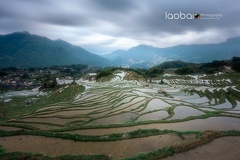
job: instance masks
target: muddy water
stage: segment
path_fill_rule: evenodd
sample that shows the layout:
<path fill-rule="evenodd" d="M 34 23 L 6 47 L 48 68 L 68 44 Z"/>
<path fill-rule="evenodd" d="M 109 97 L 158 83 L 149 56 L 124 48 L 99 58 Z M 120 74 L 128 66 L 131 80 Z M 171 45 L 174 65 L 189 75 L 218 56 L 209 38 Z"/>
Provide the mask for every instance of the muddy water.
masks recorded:
<path fill-rule="evenodd" d="M 153 129 L 153 128 L 162 130 L 166 129 L 170 130 L 187 131 L 191 130 L 194 131 L 216 130 L 240 130 L 240 119 L 236 118 L 224 117 L 209 117 L 211 118 L 203 119 L 198 119 L 184 122 L 172 123 L 161 123 L 157 124 L 141 125 L 129 127 L 114 128 L 102 129 L 88 129 L 72 131 L 67 131 L 70 133 L 76 133 L 86 135 L 100 135 L 116 133 L 121 133 L 130 132 L 139 129 Z"/>
<path fill-rule="evenodd" d="M 39 122 L 50 123 L 54 124 L 65 125 L 67 123 L 75 121 L 86 121 L 90 119 L 88 118 L 75 118 L 67 119 L 57 118 L 51 117 L 53 118 L 28 118 L 22 119 L 22 121 L 29 122 L 34 122 L 38 123 Z"/>
<path fill-rule="evenodd" d="M 156 150 L 162 147 L 171 145 L 177 142 L 182 141 L 181 138 L 176 135 L 172 134 L 168 134 L 166 135 L 161 135 L 142 138 L 138 138 L 134 139 L 118 141 L 108 142 L 76 142 L 69 140 L 64 140 L 55 138 L 51 138 L 35 136 L 20 136 L 4 137 L 0 137 L 0 144 L 8 151 L 36 152 L 40 152 L 49 155 L 53 156 L 71 154 L 100 154 L 111 155 L 112 157 L 116 157 L 121 158 L 133 156 L 142 152 L 148 152 Z"/>
<path fill-rule="evenodd" d="M 0 130 L 9 131 L 13 131 L 22 130 L 22 128 L 13 127 L 5 126 L 0 126 Z"/>
<path fill-rule="evenodd" d="M 135 114 L 131 113 L 123 113 L 121 114 L 112 116 L 99 119 L 93 121 L 87 124 L 91 125 L 104 124 L 114 124 L 125 123 L 133 120 L 136 116 Z"/>
<path fill-rule="evenodd" d="M 191 159 L 198 160 L 205 160 L 209 159 L 214 160 L 239 160 L 240 158 L 239 150 L 240 144 L 240 137 L 223 137 L 213 141 L 208 144 L 198 147 L 195 149 L 185 152 L 177 154 L 171 157 L 166 158 L 166 160 L 193 160 Z"/>

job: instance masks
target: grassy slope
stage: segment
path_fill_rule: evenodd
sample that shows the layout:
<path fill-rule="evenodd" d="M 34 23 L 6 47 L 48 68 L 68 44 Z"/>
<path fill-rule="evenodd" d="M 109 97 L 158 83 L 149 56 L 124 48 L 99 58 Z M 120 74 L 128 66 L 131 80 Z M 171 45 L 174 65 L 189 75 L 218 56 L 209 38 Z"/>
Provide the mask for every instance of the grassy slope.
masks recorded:
<path fill-rule="evenodd" d="M 4 113 L 5 119 L 9 119 L 9 118 L 22 116 L 28 114 L 29 114 L 40 108 L 44 107 L 57 103 L 62 102 L 66 102 L 70 101 L 75 98 L 76 94 L 84 91 L 84 87 L 79 85 L 75 83 L 71 84 L 65 89 L 60 93 L 59 90 L 56 90 L 51 93 L 50 96 L 46 96 L 44 97 L 39 101 L 35 104 L 27 106 L 24 101 L 31 97 L 14 97 L 13 100 L 6 104 L 3 111 Z"/>

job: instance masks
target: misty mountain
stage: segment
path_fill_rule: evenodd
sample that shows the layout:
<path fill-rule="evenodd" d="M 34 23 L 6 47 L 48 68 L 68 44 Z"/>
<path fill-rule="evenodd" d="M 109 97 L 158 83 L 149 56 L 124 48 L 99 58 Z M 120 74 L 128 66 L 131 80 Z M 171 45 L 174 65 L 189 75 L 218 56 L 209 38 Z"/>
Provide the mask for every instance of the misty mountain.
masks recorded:
<path fill-rule="evenodd" d="M 229 39 L 225 42 L 218 44 L 209 44 L 187 45 L 181 45 L 172 47 L 164 48 L 159 48 L 151 46 L 143 45 L 136 46 L 129 49 L 124 52 L 123 50 L 120 55 L 116 56 L 115 52 L 111 53 L 114 55 L 109 54 L 106 58 L 112 56 L 117 58 L 111 59 L 114 65 L 123 66 L 137 67 L 146 68 L 153 66 L 166 61 L 174 61 L 178 60 L 187 62 L 191 62 L 200 63 L 209 62 L 213 60 L 221 60 L 230 59 L 234 56 L 240 56 L 240 37 L 236 37 L 238 38 L 233 38 Z"/>
<path fill-rule="evenodd" d="M 4 35 L 0 35 L 0 67 L 10 67 L 10 66 L 27 68 L 28 67 L 42 67 L 56 65 L 82 64 L 86 64 L 92 66 L 108 66 L 112 63 L 107 59 L 91 53 L 84 49 L 80 47 L 71 45 L 71 44 L 61 40 L 56 40 L 54 41 L 47 38 L 31 34 L 27 32 L 15 32 L 15 33 Z"/>
<path fill-rule="evenodd" d="M 120 50 L 117 50 L 109 54 L 102 55 L 102 57 L 106 58 L 110 60 L 112 60 L 125 53 L 127 51 L 123 50 L 119 49 Z"/>

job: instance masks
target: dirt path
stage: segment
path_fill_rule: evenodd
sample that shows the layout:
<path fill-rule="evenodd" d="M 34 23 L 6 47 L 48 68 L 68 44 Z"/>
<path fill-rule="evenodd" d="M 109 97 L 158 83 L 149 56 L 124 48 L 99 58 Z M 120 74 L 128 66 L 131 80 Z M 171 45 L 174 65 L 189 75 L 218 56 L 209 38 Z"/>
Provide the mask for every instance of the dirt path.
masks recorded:
<path fill-rule="evenodd" d="M 53 156 L 71 154 L 100 154 L 111 155 L 112 157 L 116 157 L 120 158 L 133 156 L 138 154 L 142 152 L 147 152 L 156 150 L 165 146 L 168 146 L 180 141 L 181 141 L 181 138 L 174 134 L 168 134 L 164 135 L 161 135 L 142 138 L 138 138 L 134 139 L 118 141 L 108 142 L 76 142 L 69 140 L 64 140 L 55 138 L 51 138 L 35 136 L 22 136 L 4 137 L 0 137 L 0 144 L 8 151 L 36 152 L 45 154 Z"/>
<path fill-rule="evenodd" d="M 240 160 L 240 137 L 224 137 L 215 140 L 210 143 L 199 147 L 190 151 L 174 155 L 173 157 L 168 157 L 166 160 L 211 160 Z"/>
<path fill-rule="evenodd" d="M 135 126 L 129 127 L 109 128 L 103 129 L 87 129 L 72 131 L 68 131 L 68 133 L 77 133 L 83 135 L 100 135 L 116 133 L 121 133 L 130 132 L 139 129 L 158 129 L 162 130 L 166 129 L 170 130 L 187 131 L 192 130 L 190 131 L 195 131 L 216 130 L 240 130 L 240 119 L 236 118 L 224 117 L 209 117 L 211 118 L 203 119 L 199 119 L 183 122 L 173 123 L 169 123 L 142 125 Z"/>

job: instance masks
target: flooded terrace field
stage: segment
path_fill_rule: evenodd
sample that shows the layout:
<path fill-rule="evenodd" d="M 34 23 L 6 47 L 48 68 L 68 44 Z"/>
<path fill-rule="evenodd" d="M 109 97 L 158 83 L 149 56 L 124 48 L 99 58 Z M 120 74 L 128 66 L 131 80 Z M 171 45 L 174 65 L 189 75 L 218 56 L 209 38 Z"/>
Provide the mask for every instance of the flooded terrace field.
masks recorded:
<path fill-rule="evenodd" d="M 170 78 L 164 79 L 164 84 L 152 83 L 146 85 L 136 80 L 125 80 L 126 72 L 120 71 L 108 82 L 91 82 L 77 79 L 76 84 L 68 84 L 64 88 L 60 88 L 54 92 L 43 96 L 40 101 L 31 106 L 24 106 L 25 110 L 18 114 L 12 112 L 14 115 L 1 122 L 0 126 L 0 130 L 8 132 L 15 131 L 27 131 L 36 132 L 41 131 L 49 133 L 58 133 L 69 134 L 72 136 L 81 135 L 92 136 L 103 136 L 120 133 L 128 137 L 128 133 L 140 130 L 147 130 L 156 129 L 161 131 L 168 130 L 172 130 L 178 132 L 203 132 L 209 130 L 227 131 L 230 130 L 240 130 L 240 99 L 238 96 L 240 92 L 239 88 L 233 85 L 231 80 L 226 81 L 222 80 L 218 81 L 193 79 L 189 80 L 171 79 Z M 39 152 L 51 155 L 78 154 L 103 154 L 121 158 L 134 156 L 142 152 L 148 152 L 183 141 L 183 137 L 172 134 L 164 134 L 162 135 L 154 135 L 146 137 L 133 138 L 111 142 L 88 142 L 65 140 L 55 137 L 56 138 L 28 135 L 30 136 L 18 135 L 11 137 L 0 137 L 0 144 L 9 151 L 22 151 Z M 13 101 L 5 102 L 7 105 L 15 102 L 13 97 Z M 86 86 L 84 91 L 79 91 L 82 86 Z M 67 148 L 63 146 L 72 146 Z M 12 145 L 13 140 L 15 145 Z"/>

